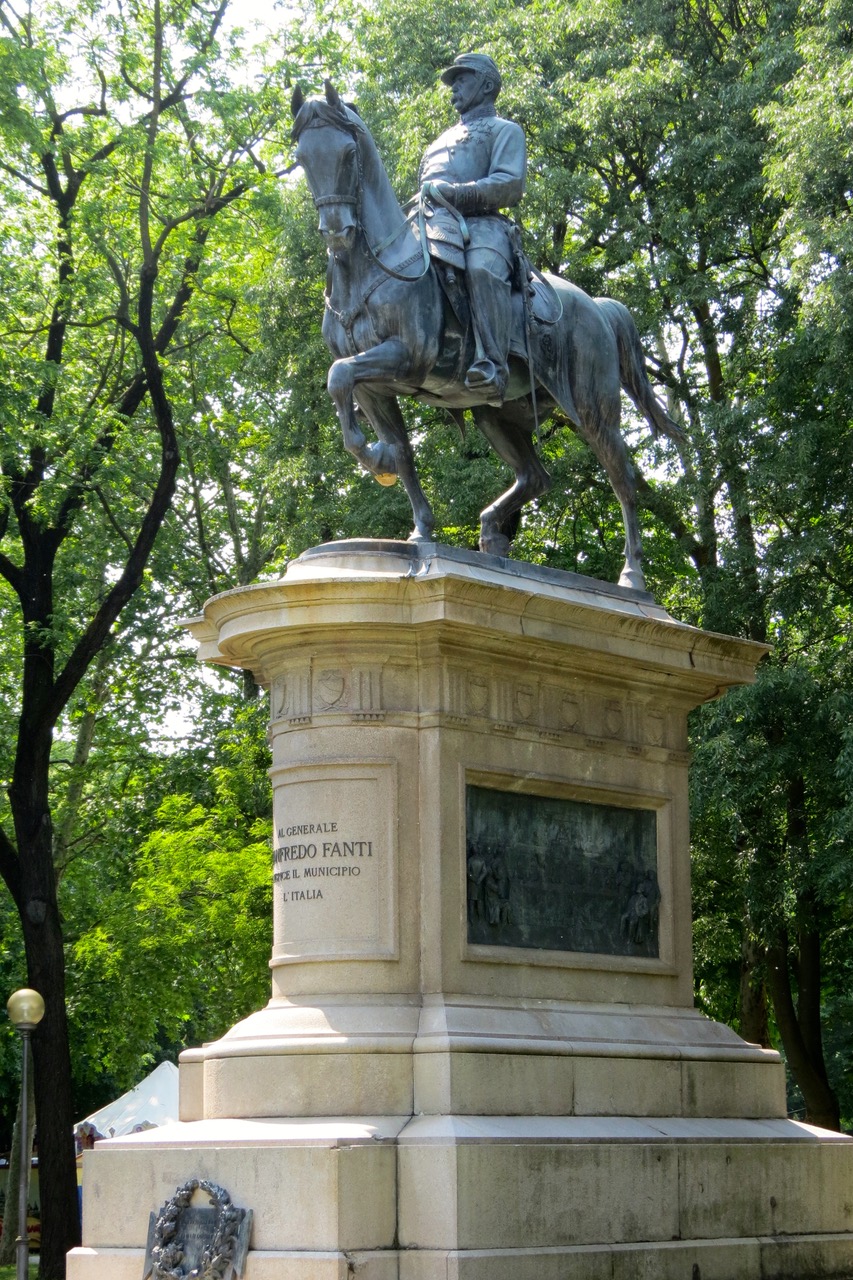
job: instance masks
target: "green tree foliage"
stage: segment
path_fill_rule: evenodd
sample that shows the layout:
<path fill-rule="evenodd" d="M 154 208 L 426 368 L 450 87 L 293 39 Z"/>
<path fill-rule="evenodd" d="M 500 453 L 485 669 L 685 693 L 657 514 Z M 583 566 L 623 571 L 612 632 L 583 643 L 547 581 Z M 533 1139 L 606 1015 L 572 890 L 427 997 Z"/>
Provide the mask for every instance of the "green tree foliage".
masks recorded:
<path fill-rule="evenodd" d="M 139 800 L 144 786 L 147 812 L 137 813 L 138 826 L 151 833 L 139 843 L 134 831 L 112 823 L 112 866 L 85 864 L 65 879 L 63 903 L 75 895 L 74 913 L 81 927 L 69 940 L 69 1003 L 79 1072 L 85 1062 L 94 1083 L 105 1070 L 118 1090 L 137 1081 L 141 1064 L 158 1060 L 167 1049 L 218 1038 L 240 1014 L 262 1005 L 267 997 L 271 925 L 270 843 L 272 802 L 267 781 L 269 759 L 265 741 L 265 707 L 258 701 L 240 706 L 229 727 L 213 732 L 214 716 L 204 717 L 215 750 L 201 749 L 206 782 L 199 781 L 201 759 L 149 757 L 137 763 L 131 793 Z M 226 697 L 218 695 L 211 709 L 219 720 L 228 710 Z M 104 1008 L 127 1010 L 117 1023 L 104 1016 Z"/>
<path fill-rule="evenodd" d="M 239 37 L 223 25 L 227 2 L 205 5 L 155 1 L 151 6 L 44 5 L 36 12 L 0 5 L 0 89 L 3 125 L 0 140 L 0 200 L 4 254 L 0 309 L 0 471 L 0 565 L 8 702 L 4 760 L 9 810 L 0 816 L 0 870 L 20 916 L 29 982 L 44 994 L 47 1014 L 34 1039 L 42 1195 L 46 1206 L 40 1265 L 44 1277 L 64 1276 L 64 1254 L 78 1236 L 62 927 L 56 881 L 76 835 L 75 816 L 99 707 L 105 706 L 112 669 L 100 659 L 123 619 L 149 654 L 155 633 L 133 600 L 153 566 L 153 549 L 176 490 L 180 435 L 207 406 L 185 396 L 204 343 L 236 339 L 234 311 L 240 297 L 225 279 L 228 255 L 247 257 L 274 190 L 279 159 L 275 126 L 282 113 L 280 88 L 291 64 L 258 50 L 250 83 Z M 58 802 L 53 737 L 68 710 L 78 720 L 75 745 Z"/>

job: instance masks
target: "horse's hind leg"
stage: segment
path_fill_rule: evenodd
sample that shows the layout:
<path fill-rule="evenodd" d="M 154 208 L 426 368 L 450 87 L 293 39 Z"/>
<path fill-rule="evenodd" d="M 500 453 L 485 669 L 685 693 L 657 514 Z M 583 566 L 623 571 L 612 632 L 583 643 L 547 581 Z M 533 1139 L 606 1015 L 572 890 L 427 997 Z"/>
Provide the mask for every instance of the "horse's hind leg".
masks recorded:
<path fill-rule="evenodd" d="M 605 422 L 599 421 L 593 424 L 584 416 L 576 429 L 593 451 L 605 469 L 612 487 L 621 507 L 625 532 L 625 560 L 619 579 L 619 586 L 645 590 L 646 586 L 641 564 L 642 558 L 641 537 L 637 513 L 635 473 L 627 447 L 618 427 L 620 406 L 617 398 Z"/>
<path fill-rule="evenodd" d="M 625 531 L 625 543 L 624 548 L 625 560 L 617 585 L 645 591 L 646 585 L 642 567 L 642 558 L 641 535 L 637 516 L 636 483 L 633 465 L 620 435 L 618 438 L 624 454 L 624 465 L 613 471 L 608 467 L 608 473 L 612 486 L 621 506 Z"/>
<path fill-rule="evenodd" d="M 356 402 L 373 428 L 380 442 L 380 446 L 367 446 L 377 450 L 377 458 L 381 458 L 381 469 L 378 464 L 373 474 L 399 475 L 411 503 L 415 524 L 408 541 L 429 541 L 433 534 L 435 522 L 434 514 L 419 482 L 413 453 L 403 418 L 396 397 L 384 395 L 363 384 L 357 384 L 353 393 Z"/>
<path fill-rule="evenodd" d="M 502 460 L 515 472 L 515 483 L 481 514 L 480 551 L 506 556 L 511 540 L 506 531 L 511 517 L 529 501 L 548 490 L 551 484 L 551 478 L 538 457 L 533 442 L 534 419 L 530 403 L 526 400 L 508 401 L 499 408 L 483 405 L 474 407 L 472 411 L 477 426 Z"/>

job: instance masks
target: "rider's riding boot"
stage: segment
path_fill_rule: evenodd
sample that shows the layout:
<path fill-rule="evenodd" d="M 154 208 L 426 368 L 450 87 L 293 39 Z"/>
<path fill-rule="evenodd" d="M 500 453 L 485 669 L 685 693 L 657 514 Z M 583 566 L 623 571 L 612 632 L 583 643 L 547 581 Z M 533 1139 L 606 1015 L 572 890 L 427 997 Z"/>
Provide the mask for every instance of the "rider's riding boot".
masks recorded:
<path fill-rule="evenodd" d="M 489 272 L 481 270 L 468 271 L 467 283 L 477 340 L 477 358 L 466 372 L 465 385 L 472 390 L 483 390 L 488 401 L 500 405 L 503 401 L 509 377 L 507 360 L 511 327 L 511 286 Z"/>

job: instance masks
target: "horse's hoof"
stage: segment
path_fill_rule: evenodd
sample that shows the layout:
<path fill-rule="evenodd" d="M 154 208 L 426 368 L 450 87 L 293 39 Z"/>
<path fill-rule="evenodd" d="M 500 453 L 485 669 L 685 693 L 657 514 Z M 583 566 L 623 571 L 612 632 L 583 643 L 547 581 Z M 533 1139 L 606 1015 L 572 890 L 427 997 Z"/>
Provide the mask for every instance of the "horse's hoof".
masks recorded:
<path fill-rule="evenodd" d="M 395 450 L 385 442 L 377 442 L 366 445 L 364 452 L 363 464 L 377 480 L 380 484 L 388 486 L 396 482 L 397 474 L 397 462 Z"/>
<path fill-rule="evenodd" d="M 388 473 L 377 473 L 374 477 L 379 484 L 385 487 L 393 486 L 397 481 L 398 477 L 396 474 Z"/>
<path fill-rule="evenodd" d="M 431 543 L 433 540 L 433 531 L 426 532 L 416 528 L 408 535 L 407 542 L 412 543 L 424 542 Z"/>
<path fill-rule="evenodd" d="M 617 584 L 622 587 L 643 591 L 647 590 L 644 576 L 641 570 L 626 565 L 623 569 Z"/>
<path fill-rule="evenodd" d="M 481 535 L 480 542 L 480 551 L 484 553 L 496 555 L 502 557 L 508 556 L 510 545 L 510 539 L 505 535 L 498 533 L 494 533 L 486 535 Z"/>

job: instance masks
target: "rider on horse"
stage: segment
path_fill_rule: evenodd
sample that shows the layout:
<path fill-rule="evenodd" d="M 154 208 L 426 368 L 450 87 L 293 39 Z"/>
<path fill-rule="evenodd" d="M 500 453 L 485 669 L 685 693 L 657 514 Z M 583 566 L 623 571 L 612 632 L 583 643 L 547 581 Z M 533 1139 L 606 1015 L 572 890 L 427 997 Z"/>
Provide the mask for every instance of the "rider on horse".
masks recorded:
<path fill-rule="evenodd" d="M 421 190 L 430 208 L 426 224 L 431 254 L 452 270 L 465 270 L 477 344 L 477 357 L 466 372 L 466 387 L 484 391 L 483 400 L 500 405 L 508 382 L 508 354 L 511 332 L 511 288 L 516 269 L 514 225 L 498 211 L 518 204 L 523 194 L 527 160 L 524 134 L 519 125 L 498 116 L 494 105 L 502 84 L 497 66 L 487 54 L 463 53 L 442 73 L 441 80 L 450 86 L 453 105 L 461 121 L 443 133 L 425 152 L 420 171 Z"/>

